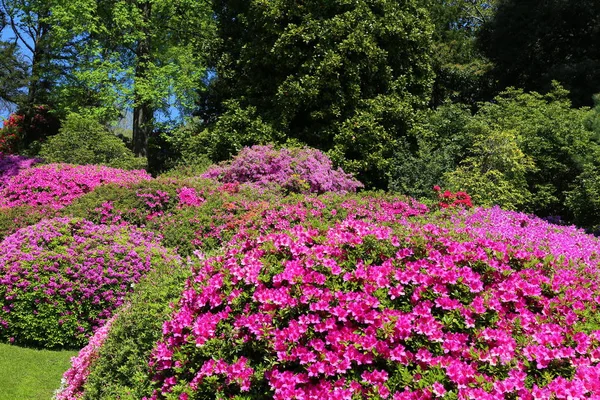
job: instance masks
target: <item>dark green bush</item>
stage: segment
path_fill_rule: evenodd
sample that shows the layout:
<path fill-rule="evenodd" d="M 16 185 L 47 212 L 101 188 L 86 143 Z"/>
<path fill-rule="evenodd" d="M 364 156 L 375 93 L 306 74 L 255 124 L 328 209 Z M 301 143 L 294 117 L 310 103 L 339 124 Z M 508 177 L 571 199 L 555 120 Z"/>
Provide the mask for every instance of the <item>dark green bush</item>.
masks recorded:
<path fill-rule="evenodd" d="M 136 158 L 120 139 L 111 133 L 95 119 L 89 116 L 72 113 L 64 121 L 58 134 L 50 138 L 41 147 L 40 156 L 48 162 L 58 162 L 76 164 L 96 164 L 125 169 L 144 169 L 146 165 L 146 160 L 142 158 Z"/>

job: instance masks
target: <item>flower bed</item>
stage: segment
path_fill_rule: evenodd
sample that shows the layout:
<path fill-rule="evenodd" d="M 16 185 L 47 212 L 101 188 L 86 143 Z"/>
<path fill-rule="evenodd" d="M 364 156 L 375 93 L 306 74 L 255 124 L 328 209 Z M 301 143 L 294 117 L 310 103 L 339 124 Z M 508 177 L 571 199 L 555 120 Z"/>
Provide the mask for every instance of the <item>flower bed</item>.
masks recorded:
<path fill-rule="evenodd" d="M 50 164 L 25 170 L 7 180 L 4 185 L 0 187 L 0 207 L 11 207 L 23 205 L 40 206 L 49 206 L 55 209 L 63 208 L 77 198 L 91 191 L 99 185 L 110 183 L 125 185 L 152 179 L 148 173 L 142 170 L 128 171 L 107 167 L 90 165 L 80 166 L 65 164 Z"/>
<path fill-rule="evenodd" d="M 439 224 L 401 223 L 393 227 L 350 217 L 323 230 L 301 225 L 231 246 L 223 256 L 212 257 L 201 263 L 183 293 L 177 313 L 163 328 L 163 337 L 155 349 L 149 364 L 158 383 L 153 399 L 174 395 L 214 398 L 266 392 L 276 399 L 378 397 L 400 399 L 420 399 L 451 395 L 460 398 L 505 398 L 509 396 L 525 399 L 576 396 L 583 398 L 600 394 L 600 337 L 596 307 L 600 298 L 598 262 L 584 263 L 591 258 L 575 253 L 555 259 L 550 250 L 560 236 L 562 248 L 585 244 L 598 257 L 599 242 L 581 233 L 552 227 L 538 220 L 538 240 L 524 248 L 521 240 L 492 239 L 465 228 L 445 228 Z M 526 227 L 514 220 L 504 226 L 526 234 Z"/>
<path fill-rule="evenodd" d="M 123 225 L 117 226 L 96 225 L 88 221 L 78 219 L 58 218 L 51 220 L 44 220 L 36 225 L 24 228 L 5 238 L 0 245 L 0 338 L 15 343 L 52 348 L 59 347 L 77 347 L 83 345 L 89 336 L 111 316 L 113 311 L 123 303 L 124 296 L 132 291 L 134 284 L 151 269 L 160 264 L 177 263 L 177 258 L 158 244 L 158 239 L 152 234 Z"/>

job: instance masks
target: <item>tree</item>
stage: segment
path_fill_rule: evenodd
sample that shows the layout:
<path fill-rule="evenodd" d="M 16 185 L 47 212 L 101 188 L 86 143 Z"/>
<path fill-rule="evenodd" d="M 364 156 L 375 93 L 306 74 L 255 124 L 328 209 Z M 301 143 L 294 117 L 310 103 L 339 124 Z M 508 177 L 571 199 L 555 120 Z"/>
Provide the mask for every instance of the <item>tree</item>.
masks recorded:
<path fill-rule="evenodd" d="M 56 116 L 48 112 L 55 111 L 57 88 L 64 83 L 74 67 L 77 59 L 80 39 L 73 34 L 65 35 L 65 28 L 56 23 L 55 15 L 69 3 L 65 0 L 0 0 L 0 8 L 5 24 L 2 31 L 9 30 L 10 45 L 3 48 L 14 56 L 11 66 L 15 67 L 10 77 L 15 79 L 13 86 L 14 96 L 8 100 L 17 104 L 17 113 L 24 116 L 23 125 L 22 140 L 25 147 L 44 136 L 53 134 L 58 128 Z M 72 9 L 77 11 L 73 13 L 72 19 L 78 19 L 88 15 L 87 8 L 83 2 L 92 0 L 80 0 Z"/>
<path fill-rule="evenodd" d="M 585 165 L 597 163 L 598 146 L 595 133 L 589 130 L 586 124 L 589 117 L 589 109 L 573 109 L 568 98 L 568 92 L 555 83 L 553 90 L 544 96 L 535 92 L 526 93 L 521 90 L 510 89 L 495 98 L 493 102 L 485 103 L 467 126 L 475 144 L 482 126 L 487 131 L 496 135 L 503 132 L 514 132 L 517 148 L 534 166 L 523 171 L 512 172 L 511 182 L 521 182 L 519 176 L 524 173 L 527 184 L 527 190 L 531 194 L 521 209 L 535 213 L 540 216 L 556 216 L 571 217 L 565 202 L 567 192 L 573 189 L 574 180 L 584 171 Z M 469 151 L 467 156 L 480 163 L 485 159 L 475 145 Z M 521 156 L 514 152 L 511 156 L 506 156 L 507 160 L 518 160 Z M 502 168 L 494 168 L 504 173 L 508 170 L 506 166 Z M 525 166 L 524 161 L 519 162 Z"/>
<path fill-rule="evenodd" d="M 490 130 L 487 125 L 481 125 L 476 129 L 480 131 L 474 135 L 470 156 L 463 160 L 455 171 L 447 172 L 444 176 L 451 190 L 465 191 L 471 195 L 475 204 L 482 206 L 500 205 L 505 209 L 524 209 L 528 206 L 532 196 L 528 189 L 526 177 L 528 173 L 535 170 L 534 161 L 519 148 L 518 137 L 515 131 L 506 131 Z"/>
<path fill-rule="evenodd" d="M 12 42 L 1 40 L 0 43 L 0 105 L 7 109 L 21 100 L 24 94 L 23 88 L 26 82 L 26 73 L 27 67 L 20 53 L 17 45 L 14 41 Z M 0 32 L 4 31 L 8 24 L 8 20 L 0 7 Z"/>
<path fill-rule="evenodd" d="M 214 9 L 218 25 L 219 40 L 214 49 L 216 69 L 216 75 L 200 114 L 205 121 L 216 121 L 209 130 L 202 133 L 206 138 L 207 150 L 215 158 L 225 158 L 240 150 L 241 146 L 256 143 L 298 141 L 325 151 L 346 170 L 360 174 L 359 178 L 369 186 L 382 187 L 387 185 L 390 162 L 401 137 L 405 135 L 414 118 L 415 110 L 425 107 L 429 97 L 432 78 L 430 37 L 432 29 L 425 10 L 414 0 L 306 1 L 214 0 Z"/>
<path fill-rule="evenodd" d="M 431 103 L 432 107 L 438 107 L 448 100 L 468 104 L 473 107 L 478 101 L 487 100 L 492 96 L 493 87 L 489 74 L 492 65 L 481 53 L 476 44 L 477 34 L 482 25 L 486 23 L 493 16 L 496 0 L 421 0 L 424 6 L 428 9 L 435 28 L 433 35 L 433 66 L 436 76 L 433 88 Z"/>
<path fill-rule="evenodd" d="M 27 75 L 26 72 L 26 66 L 22 59 L 17 47 L 14 43 L 0 41 L 0 104 L 5 108 L 9 108 L 10 106 L 21 102 L 25 94 L 23 89 L 26 84 Z"/>
<path fill-rule="evenodd" d="M 572 93 L 570 97 L 574 106 L 592 105 L 592 95 L 600 91 L 600 3 L 596 0 L 500 0 L 494 17 L 484 24 L 479 37 L 479 44 L 484 53 L 494 64 L 494 76 L 498 81 L 500 88 L 509 86 L 520 87 L 526 90 L 544 93 L 552 89 L 552 80 L 558 81 Z"/>
<path fill-rule="evenodd" d="M 84 51 L 86 62 L 77 74 L 80 84 L 79 90 L 104 91 L 103 97 L 108 115 L 128 106 L 133 107 L 133 150 L 136 155 L 147 156 L 148 140 L 155 127 L 154 117 L 158 110 L 167 110 L 176 104 L 183 110 L 189 110 L 194 106 L 197 91 L 202 85 L 206 74 L 204 48 L 212 32 L 213 20 L 209 5 L 206 1 L 186 0 L 97 0 L 93 17 L 87 31 L 89 35 Z"/>

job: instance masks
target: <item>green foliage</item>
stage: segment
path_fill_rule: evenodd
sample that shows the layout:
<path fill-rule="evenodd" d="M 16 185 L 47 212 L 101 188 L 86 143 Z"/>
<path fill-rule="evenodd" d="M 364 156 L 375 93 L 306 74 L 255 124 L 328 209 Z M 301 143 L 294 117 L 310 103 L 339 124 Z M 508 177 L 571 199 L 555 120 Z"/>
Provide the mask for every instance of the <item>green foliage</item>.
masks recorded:
<path fill-rule="evenodd" d="M 129 298 L 129 306 L 122 308 L 111 327 L 110 333 L 100 351 L 99 356 L 93 365 L 85 387 L 85 399 L 138 399 L 151 394 L 147 380 L 147 360 L 154 345 L 159 338 L 163 321 L 167 319 L 172 311 L 170 304 L 176 303 L 181 293 L 185 280 L 190 274 L 189 267 L 182 266 L 174 268 L 170 266 L 164 266 L 152 272 L 137 285 L 135 290 Z"/>
<path fill-rule="evenodd" d="M 172 108 L 176 107 L 184 114 L 189 114 L 195 106 L 199 91 L 203 87 L 206 74 L 205 48 L 214 31 L 214 21 L 209 2 L 190 0 L 121 0 L 108 2 L 94 2 L 89 7 L 93 11 L 87 20 L 72 23 L 73 37 L 86 36 L 80 52 L 81 65 L 73 74 L 73 84 L 65 88 L 65 108 L 75 111 L 80 109 L 79 101 L 87 93 L 94 93 L 98 101 L 94 108 L 103 119 L 113 120 L 126 108 L 133 107 L 133 148 L 135 154 L 146 155 L 149 138 L 157 126 L 154 116 L 159 110 L 170 116 Z M 59 21 L 61 25 L 69 23 L 73 10 L 67 10 Z"/>
<path fill-rule="evenodd" d="M 496 13 L 484 26 L 479 35 L 479 44 L 485 54 L 494 64 L 494 77 L 498 82 L 501 89 L 510 86 L 519 87 L 544 93 L 552 90 L 552 80 L 557 80 L 571 92 L 570 98 L 576 106 L 592 105 L 592 95 L 600 91 L 600 31 L 597 26 L 600 15 L 600 3 L 596 0 L 558 0 L 538 1 L 504 0 L 499 2 Z"/>
<path fill-rule="evenodd" d="M 467 135 L 466 126 L 471 120 L 471 114 L 466 107 L 458 104 L 446 104 L 435 110 L 428 110 L 419 116 L 419 121 L 411 132 L 411 142 L 407 141 L 395 156 L 389 187 L 393 191 L 399 192 L 415 198 L 436 197 L 432 189 L 436 185 L 443 186 L 447 185 L 442 175 L 455 169 L 460 161 L 466 156 L 466 150 L 471 141 Z"/>
<path fill-rule="evenodd" d="M 448 183 L 450 189 L 465 191 L 471 195 L 475 204 L 488 207 L 499 203 L 505 209 L 522 209 L 526 207 L 531 195 L 527 187 L 526 174 L 534 169 L 534 164 L 531 158 L 525 155 L 521 150 L 517 141 L 517 136 L 514 131 L 489 131 L 486 125 L 481 125 L 479 134 L 474 135 L 471 155 L 462 161 L 457 169 L 452 172 L 446 173 L 444 177 Z"/>
<path fill-rule="evenodd" d="M 291 1 L 269 2 L 255 0 L 246 2 L 228 1 L 215 1 L 215 10 L 220 38 L 214 49 L 217 76 L 210 86 L 201 116 L 207 121 L 218 121 L 198 137 L 206 147 L 203 152 L 216 161 L 228 158 L 246 145 L 295 140 L 324 151 L 347 172 L 358 173 L 358 179 L 368 186 L 386 186 L 390 162 L 401 137 L 405 135 L 414 118 L 415 110 L 423 107 L 428 100 L 432 75 L 430 64 L 430 36 L 433 29 L 423 8 L 414 0 L 395 1 L 387 0 L 346 2 L 342 1 L 296 3 Z"/>
<path fill-rule="evenodd" d="M 559 86 L 555 86 L 554 90 L 545 96 L 534 92 L 526 93 L 521 90 L 511 89 L 496 97 L 494 102 L 484 104 L 474 118 L 474 123 L 470 127 L 486 126 L 489 132 L 506 132 L 511 131 L 516 134 L 516 143 L 524 155 L 533 162 L 535 168 L 528 168 L 525 176 L 531 197 L 525 202 L 529 204 L 525 209 L 542 216 L 553 215 L 567 216 L 565 204 L 565 193 L 572 188 L 574 178 L 582 173 L 584 164 L 595 161 L 598 146 L 594 141 L 594 134 L 586 128 L 586 121 L 590 111 L 586 109 L 573 109 L 567 97 L 568 93 Z M 514 161 L 520 158 L 515 154 Z"/>
<path fill-rule="evenodd" d="M 463 1 L 441 0 L 421 0 L 423 4 L 428 9 L 435 28 L 433 34 L 433 65 L 435 76 L 431 104 L 436 108 L 448 100 L 468 104 L 475 107 L 477 101 L 489 99 L 493 87 L 489 74 L 492 65 L 481 53 L 476 44 L 476 37 L 482 25 L 492 17 L 495 9 L 496 0 L 479 0 Z"/>
<path fill-rule="evenodd" d="M 125 146 L 124 142 L 110 132 L 91 116 L 71 113 L 65 120 L 58 134 L 50 138 L 41 147 L 40 156 L 48 162 L 79 164 L 99 164 L 122 169 L 143 169 L 146 163 L 145 159 L 134 157 L 133 153 Z"/>
<path fill-rule="evenodd" d="M 567 219 L 572 213 L 573 203 L 566 204 L 566 193 L 574 188 L 573 180 L 582 173 L 586 164 L 597 165 L 599 131 L 594 131 L 597 112 L 586 109 L 573 109 L 567 97 L 569 93 L 557 84 L 553 91 L 545 95 L 511 88 L 495 98 L 493 102 L 481 103 L 477 113 L 471 116 L 467 109 L 458 105 L 445 105 L 422 116 L 421 121 L 413 130 L 414 144 L 408 142 L 403 151 L 398 152 L 390 184 L 391 189 L 417 197 L 432 195 L 431 186 L 436 185 L 455 190 L 465 190 L 472 195 L 475 205 L 488 205 L 497 204 L 505 208 L 533 212 L 542 216 L 559 215 Z"/>
<path fill-rule="evenodd" d="M 574 189 L 566 193 L 566 205 L 573 216 L 575 223 L 579 226 L 589 228 L 597 228 L 600 224 L 600 167 L 597 165 L 586 164 L 583 171 L 577 178 L 574 183 Z"/>
<path fill-rule="evenodd" d="M 0 105 L 15 103 L 21 101 L 24 95 L 23 90 L 27 77 L 26 71 L 27 67 L 25 62 L 16 44 L 0 40 Z M 1 24 L 2 28 L 4 28 L 4 24 Z"/>
<path fill-rule="evenodd" d="M 163 174 L 167 171 L 171 171 L 168 176 L 175 177 L 181 177 L 198 176 L 204 172 L 212 163 L 208 155 L 203 152 L 210 147 L 202 134 L 197 134 L 197 132 L 202 130 L 198 119 L 190 119 L 184 124 L 168 132 L 163 133 L 150 140 L 149 150 L 150 172 Z"/>

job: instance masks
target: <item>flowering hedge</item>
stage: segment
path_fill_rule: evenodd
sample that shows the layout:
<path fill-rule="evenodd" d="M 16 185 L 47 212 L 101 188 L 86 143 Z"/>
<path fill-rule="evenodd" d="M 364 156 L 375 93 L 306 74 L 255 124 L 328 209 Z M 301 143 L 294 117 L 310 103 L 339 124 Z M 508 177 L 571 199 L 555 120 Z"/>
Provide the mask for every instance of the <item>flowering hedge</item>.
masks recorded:
<path fill-rule="evenodd" d="M 14 154 L 18 149 L 21 143 L 22 138 L 24 117 L 23 115 L 13 113 L 4 121 L 2 129 L 0 129 L 0 152 L 11 154 Z"/>
<path fill-rule="evenodd" d="M 49 164 L 35 168 L 27 169 L 12 177 L 5 182 L 4 186 L 0 186 L 0 207 L 11 207 L 23 205 L 42 206 L 49 206 L 55 209 L 63 208 L 77 198 L 91 191 L 98 186 L 108 183 L 115 183 L 124 185 L 152 179 L 148 173 L 142 170 L 128 171 L 107 167 L 90 165 L 80 166 L 65 164 Z"/>
<path fill-rule="evenodd" d="M 152 268 L 159 264 L 178 263 L 177 258 L 158 244 L 158 239 L 152 234 L 123 225 L 117 226 L 96 225 L 88 221 L 79 219 L 58 218 L 51 220 L 44 220 L 36 225 L 21 229 L 14 234 L 5 238 L 0 245 L 0 339 L 16 343 L 46 347 L 78 347 L 84 344 L 91 333 L 111 317 L 113 310 L 123 303 L 124 296 L 133 289 L 133 285 Z"/>
<path fill-rule="evenodd" d="M 291 199 L 262 207 L 259 202 L 248 204 L 247 213 L 234 213 L 222 223 L 211 227 L 211 234 L 226 240 L 223 252 L 208 257 L 199 246 L 199 260 L 170 319 L 154 334 L 160 337 L 147 361 L 145 384 L 150 399 L 230 398 L 325 399 L 380 398 L 405 399 L 451 398 L 468 399 L 495 399 L 598 398 L 600 394 L 600 319 L 597 307 L 600 302 L 600 241 L 573 228 L 557 227 L 533 217 L 496 209 L 450 209 L 432 212 L 420 204 L 376 197 L 306 197 L 299 201 Z"/>
<path fill-rule="evenodd" d="M 318 150 L 309 148 L 275 149 L 271 146 L 262 146 L 256 145 L 242 150 L 234 159 L 221 165 L 210 168 L 202 177 L 216 179 L 224 183 L 247 183 L 260 187 L 271 187 L 278 185 L 291 192 L 313 193 L 336 192 L 353 192 L 364 185 L 340 169 L 333 169 L 331 160 L 323 153 Z"/>

